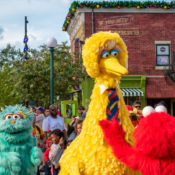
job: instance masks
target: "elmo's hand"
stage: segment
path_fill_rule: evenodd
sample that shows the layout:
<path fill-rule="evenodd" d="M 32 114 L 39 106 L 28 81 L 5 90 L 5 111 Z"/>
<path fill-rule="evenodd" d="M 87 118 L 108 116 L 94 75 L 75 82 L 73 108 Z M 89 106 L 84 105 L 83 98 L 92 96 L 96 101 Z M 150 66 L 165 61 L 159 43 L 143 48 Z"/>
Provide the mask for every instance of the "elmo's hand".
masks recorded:
<path fill-rule="evenodd" d="M 103 131 L 105 140 L 106 140 L 109 145 L 110 145 L 110 143 L 115 141 L 117 140 L 121 140 L 121 139 L 123 140 L 125 134 L 123 130 L 119 124 L 119 122 L 115 120 L 110 121 L 108 120 L 101 120 L 100 122 L 99 120 L 99 125 L 100 125 Z"/>

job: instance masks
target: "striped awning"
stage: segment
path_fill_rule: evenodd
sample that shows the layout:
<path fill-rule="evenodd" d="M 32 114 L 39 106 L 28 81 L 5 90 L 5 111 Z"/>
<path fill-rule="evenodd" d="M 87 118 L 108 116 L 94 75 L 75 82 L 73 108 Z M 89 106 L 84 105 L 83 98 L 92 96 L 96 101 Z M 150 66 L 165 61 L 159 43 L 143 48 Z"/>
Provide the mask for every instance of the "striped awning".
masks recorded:
<path fill-rule="evenodd" d="M 144 96 L 144 94 L 140 89 L 136 88 L 121 88 L 123 96 Z"/>

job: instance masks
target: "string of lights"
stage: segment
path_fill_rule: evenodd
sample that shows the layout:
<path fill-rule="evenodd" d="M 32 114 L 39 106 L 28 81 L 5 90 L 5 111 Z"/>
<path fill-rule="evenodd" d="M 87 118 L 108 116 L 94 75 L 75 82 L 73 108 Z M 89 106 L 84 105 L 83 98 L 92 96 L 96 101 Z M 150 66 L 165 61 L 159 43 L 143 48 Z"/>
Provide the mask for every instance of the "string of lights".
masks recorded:
<path fill-rule="evenodd" d="M 25 18 L 25 27 L 24 25 L 25 29 L 24 42 L 23 40 L 24 44 L 24 51 L 23 49 L 24 53 L 24 60 L 25 60 L 29 59 L 28 54 L 28 44 L 27 46 L 28 41 L 27 30 L 27 25 L 28 21 L 26 15 Z"/>

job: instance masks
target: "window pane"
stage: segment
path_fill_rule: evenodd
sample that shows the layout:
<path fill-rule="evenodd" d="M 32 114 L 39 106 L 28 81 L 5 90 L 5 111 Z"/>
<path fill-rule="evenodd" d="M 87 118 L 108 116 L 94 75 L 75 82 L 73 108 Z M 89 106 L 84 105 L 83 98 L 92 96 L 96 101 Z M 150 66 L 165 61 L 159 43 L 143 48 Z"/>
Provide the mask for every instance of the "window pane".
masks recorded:
<path fill-rule="evenodd" d="M 157 55 L 169 55 L 169 46 L 167 45 L 157 45 Z"/>
<path fill-rule="evenodd" d="M 165 65 L 169 64 L 169 56 L 157 56 L 157 65 Z"/>

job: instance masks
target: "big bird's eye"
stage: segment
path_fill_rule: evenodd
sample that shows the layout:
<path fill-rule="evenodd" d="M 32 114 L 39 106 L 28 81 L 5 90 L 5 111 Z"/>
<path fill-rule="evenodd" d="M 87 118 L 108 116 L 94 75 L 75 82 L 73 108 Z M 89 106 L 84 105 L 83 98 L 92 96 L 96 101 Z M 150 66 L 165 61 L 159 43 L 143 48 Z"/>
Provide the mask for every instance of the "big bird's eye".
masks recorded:
<path fill-rule="evenodd" d="M 117 49 L 112 49 L 110 52 L 111 55 L 116 56 L 120 53 L 119 52 Z"/>
<path fill-rule="evenodd" d="M 21 116 L 20 116 L 16 114 L 14 114 L 13 117 L 13 119 L 21 119 Z"/>
<path fill-rule="evenodd" d="M 4 119 L 7 120 L 12 119 L 12 115 L 8 114 L 9 115 L 5 115 Z"/>
<path fill-rule="evenodd" d="M 101 58 L 107 58 L 109 56 L 109 52 L 107 50 L 103 50 L 105 51 L 102 51 L 101 56 Z"/>

